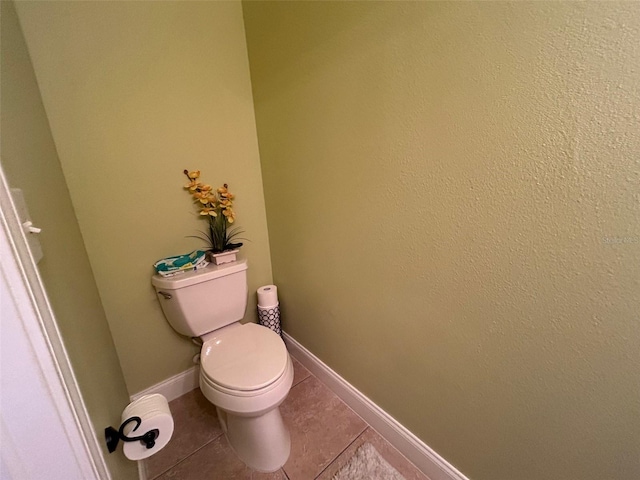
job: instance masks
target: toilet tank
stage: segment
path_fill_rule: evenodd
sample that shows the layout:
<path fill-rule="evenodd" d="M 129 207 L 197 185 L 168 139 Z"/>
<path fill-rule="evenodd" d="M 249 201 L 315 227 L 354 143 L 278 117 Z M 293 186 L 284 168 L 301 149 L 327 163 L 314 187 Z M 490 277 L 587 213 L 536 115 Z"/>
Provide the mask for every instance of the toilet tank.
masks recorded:
<path fill-rule="evenodd" d="M 247 280 L 247 260 L 244 259 L 221 265 L 210 265 L 205 268 L 170 277 L 163 277 L 157 274 L 152 277 L 152 283 L 156 291 L 162 310 L 170 325 L 180 334 L 192 337 L 201 336 L 242 319 L 246 311 L 248 291 Z"/>

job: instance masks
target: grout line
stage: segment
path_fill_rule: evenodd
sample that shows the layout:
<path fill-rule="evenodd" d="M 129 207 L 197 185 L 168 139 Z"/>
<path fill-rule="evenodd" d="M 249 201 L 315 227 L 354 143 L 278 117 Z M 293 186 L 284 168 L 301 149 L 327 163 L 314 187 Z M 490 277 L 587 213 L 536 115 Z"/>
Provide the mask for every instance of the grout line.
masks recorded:
<path fill-rule="evenodd" d="M 179 462 L 174 465 L 171 466 L 165 470 L 159 473 L 150 479 L 150 480 L 154 480 L 158 478 L 173 468 L 181 462 Z"/>
<path fill-rule="evenodd" d="M 311 375 L 308 376 L 291 387 L 291 391 L 292 390 L 310 379 L 311 377 L 315 378 L 319 381 L 315 376 Z M 325 384 L 321 382 L 323 385 Z M 287 397 L 289 395 L 288 393 Z"/>
<path fill-rule="evenodd" d="M 362 419 L 367 419 L 366 423 L 377 431 L 383 439 L 393 446 L 397 450 L 424 475 L 434 480 L 469 480 L 466 476 L 409 430 L 323 362 L 310 351 L 284 331 L 284 336 L 291 355 L 297 360 L 340 398 Z"/>
<path fill-rule="evenodd" d="M 356 436 L 346 447 L 333 458 L 321 472 L 319 472 L 315 479 L 318 479 L 336 460 L 343 454 L 361 437 L 362 437 L 368 428 L 371 428 L 367 423 L 365 429 Z"/>
<path fill-rule="evenodd" d="M 337 398 L 339 401 L 341 403 L 356 416 L 362 420 L 365 425 L 363 430 L 357 434 L 355 438 L 341 451 L 333 458 L 327 464 L 314 478 L 315 479 L 319 478 L 345 451 L 365 433 L 367 429 L 372 428 L 367 421 L 363 419 L 348 405 L 329 388 L 329 390 L 333 396 Z M 292 389 L 301 384 L 305 382 L 311 378 L 314 378 L 321 383 L 324 387 L 328 388 L 326 384 L 319 379 L 311 372 L 307 369 L 309 375 L 292 387 Z M 284 472 L 284 466 L 283 469 Z"/>
<path fill-rule="evenodd" d="M 176 467 L 185 461 L 200 450 L 219 438 L 224 435 L 224 431 L 206 442 L 173 465 L 168 468 L 162 472 L 153 477 L 151 480 L 155 480 L 166 473 L 170 470 Z"/>
<path fill-rule="evenodd" d="M 305 367 L 289 352 L 288 352 L 292 359 L 294 359 L 296 363 L 302 367 L 307 372 L 307 376 L 304 378 L 299 380 L 297 383 L 293 384 L 291 388 L 292 388 L 298 385 L 311 376 L 315 376 Z"/>
<path fill-rule="evenodd" d="M 365 425 L 362 431 L 358 433 L 355 437 L 343 450 L 336 454 L 320 472 L 313 478 L 317 479 L 349 448 L 369 429 L 374 429 L 363 419 L 348 405 L 330 389 L 329 389 L 334 397 L 335 397 L 355 415 L 363 421 Z M 194 450 L 185 457 L 176 463 L 160 473 L 154 476 L 151 480 L 155 480 L 181 464 L 205 447 L 222 436 L 224 436 L 224 432 L 222 432 L 217 435 Z M 328 388 L 325 383 L 320 380 L 311 372 L 307 369 L 308 375 L 290 388 L 292 390 L 312 378 L 316 379 L 318 381 L 324 386 Z M 291 480 L 284 467 L 279 470 L 281 470 L 286 479 L 287 480 Z"/>
<path fill-rule="evenodd" d="M 297 383 L 293 384 L 291 388 L 293 388 L 306 380 L 311 376 L 312 376 L 311 374 L 306 377 L 302 379 L 300 379 Z"/>

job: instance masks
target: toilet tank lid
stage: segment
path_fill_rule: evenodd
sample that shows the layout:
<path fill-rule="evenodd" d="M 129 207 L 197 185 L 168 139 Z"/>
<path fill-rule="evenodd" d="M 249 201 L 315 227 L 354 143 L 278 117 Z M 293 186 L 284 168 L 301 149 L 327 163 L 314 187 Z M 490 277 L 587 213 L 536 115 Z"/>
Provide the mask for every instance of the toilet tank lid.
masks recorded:
<path fill-rule="evenodd" d="M 153 275 L 151 282 L 155 287 L 164 289 L 173 290 L 182 288 L 206 281 L 212 280 L 218 278 L 243 271 L 247 269 L 247 259 L 240 259 L 236 261 L 220 265 L 209 264 L 207 267 L 171 277 L 163 277 L 158 274 Z"/>

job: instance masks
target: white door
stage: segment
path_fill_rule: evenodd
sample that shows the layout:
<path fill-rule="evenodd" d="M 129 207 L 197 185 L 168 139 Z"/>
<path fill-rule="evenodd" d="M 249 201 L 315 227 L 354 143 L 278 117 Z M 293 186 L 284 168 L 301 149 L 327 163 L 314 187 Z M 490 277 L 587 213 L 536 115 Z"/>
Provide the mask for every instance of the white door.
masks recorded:
<path fill-rule="evenodd" d="M 20 223 L 3 173 L 0 168 L 0 392 L 0 479 L 29 480 L 70 480 L 111 479 L 107 469 L 81 397 L 36 267 L 27 244 L 26 236 Z"/>

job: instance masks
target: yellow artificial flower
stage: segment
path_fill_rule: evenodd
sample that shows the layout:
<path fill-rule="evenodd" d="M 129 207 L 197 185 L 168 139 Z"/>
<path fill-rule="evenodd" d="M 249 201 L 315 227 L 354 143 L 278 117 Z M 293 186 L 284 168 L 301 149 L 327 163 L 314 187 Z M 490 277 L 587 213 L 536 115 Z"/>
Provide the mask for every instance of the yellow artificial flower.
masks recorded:
<path fill-rule="evenodd" d="M 222 213 L 226 218 L 229 223 L 233 223 L 235 219 L 235 214 L 231 207 L 228 207 L 224 209 L 223 208 Z"/>
<path fill-rule="evenodd" d="M 184 187 L 191 194 L 194 201 L 198 206 L 198 211 L 201 216 L 208 219 L 207 223 L 210 231 L 210 250 L 215 253 L 223 251 L 230 248 L 238 248 L 243 243 L 234 243 L 234 240 L 240 232 L 235 228 L 228 231 L 227 227 L 235 222 L 235 213 L 232 207 L 235 196 L 229 191 L 227 184 L 215 189 L 210 185 L 205 184 L 198 181 L 200 174 L 200 170 L 192 171 L 185 169 L 183 172 L 189 181 Z"/>
<path fill-rule="evenodd" d="M 217 216 L 217 213 L 216 213 L 214 208 L 212 207 L 205 207 L 200 211 L 200 215 L 209 215 L 215 217 Z"/>
<path fill-rule="evenodd" d="M 206 191 L 196 191 L 193 195 L 195 199 L 199 200 L 201 204 L 206 204 L 212 202 L 212 200 L 210 196 L 210 192 Z"/>
<path fill-rule="evenodd" d="M 184 188 L 193 191 L 199 188 L 202 185 L 195 179 L 194 179 L 184 186 Z"/>

